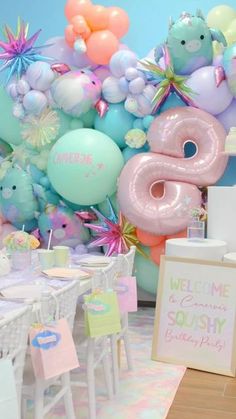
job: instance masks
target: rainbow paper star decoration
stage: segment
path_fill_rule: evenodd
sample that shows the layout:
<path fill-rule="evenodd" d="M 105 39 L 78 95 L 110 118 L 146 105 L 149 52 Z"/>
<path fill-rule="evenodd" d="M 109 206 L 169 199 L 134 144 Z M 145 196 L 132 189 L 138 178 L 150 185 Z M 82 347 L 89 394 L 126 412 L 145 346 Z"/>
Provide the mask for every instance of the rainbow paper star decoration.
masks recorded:
<path fill-rule="evenodd" d="M 171 93 L 174 92 L 185 103 L 190 106 L 196 107 L 191 97 L 194 93 L 186 84 L 187 77 L 177 75 L 174 73 L 170 55 L 166 45 L 163 49 L 163 54 L 165 69 L 163 69 L 158 65 L 151 62 L 147 60 L 141 61 L 140 64 L 144 67 L 144 71 L 151 77 L 151 83 L 156 85 L 157 91 L 153 99 L 153 108 L 152 112 L 156 113 L 159 109 L 165 102 Z"/>
<path fill-rule="evenodd" d="M 40 29 L 27 40 L 28 34 L 29 25 L 25 23 L 20 19 L 18 19 L 17 31 L 15 35 L 9 25 L 5 25 L 4 29 L 5 41 L 0 41 L 0 47 L 5 51 L 0 53 L 0 60 L 4 61 L 0 68 L 0 72 L 8 70 L 6 81 L 6 85 L 14 75 L 19 78 L 25 73 L 30 64 L 36 61 L 47 61 L 51 59 L 40 54 L 40 50 L 45 47 L 41 46 L 34 46 L 35 43 L 41 31 Z"/>
<path fill-rule="evenodd" d="M 126 220 L 124 216 L 120 212 L 118 218 L 116 215 L 113 208 L 109 198 L 107 198 L 108 206 L 110 213 L 108 217 L 105 216 L 99 211 L 93 207 L 92 208 L 101 224 L 91 224 L 87 223 L 84 225 L 96 233 L 97 238 L 90 243 L 89 247 L 105 246 L 106 250 L 106 256 L 110 256 L 114 254 L 127 253 L 131 246 L 136 246 L 137 250 L 145 257 L 147 256 L 139 244 L 139 241 L 136 234 L 136 228 Z"/>

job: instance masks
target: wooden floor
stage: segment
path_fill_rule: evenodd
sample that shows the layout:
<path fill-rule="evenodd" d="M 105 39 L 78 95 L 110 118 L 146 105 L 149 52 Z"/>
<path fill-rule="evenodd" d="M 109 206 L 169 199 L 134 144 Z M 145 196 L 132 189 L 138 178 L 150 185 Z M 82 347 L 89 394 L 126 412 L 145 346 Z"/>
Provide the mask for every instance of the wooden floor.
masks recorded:
<path fill-rule="evenodd" d="M 188 369 L 177 392 L 174 402 L 166 419 L 236 419 L 236 378 L 232 378 Z"/>

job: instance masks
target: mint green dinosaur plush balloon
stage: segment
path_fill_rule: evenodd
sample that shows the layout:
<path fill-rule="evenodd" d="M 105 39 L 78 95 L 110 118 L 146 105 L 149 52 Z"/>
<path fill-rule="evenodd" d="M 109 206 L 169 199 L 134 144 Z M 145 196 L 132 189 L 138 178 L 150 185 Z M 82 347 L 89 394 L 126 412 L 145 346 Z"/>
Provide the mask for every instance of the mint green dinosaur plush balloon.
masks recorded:
<path fill-rule="evenodd" d="M 24 223 L 26 231 L 27 230 L 35 227 L 36 223 L 34 219 L 35 213 L 39 208 L 38 200 L 35 195 L 39 195 L 36 188 L 41 186 L 39 185 L 33 185 L 31 175 L 19 167 L 13 167 L 9 162 L 9 168 L 7 166 L 4 174 L 4 162 L 1 167 L 0 186 L 0 209 L 5 218 L 20 229 Z"/>
<path fill-rule="evenodd" d="M 175 74 L 186 75 L 190 74 L 197 69 L 201 67 L 211 65 L 213 58 L 213 41 L 217 41 L 225 46 L 227 45 L 225 38 L 222 32 L 208 27 L 204 17 L 200 11 L 197 11 L 196 16 L 192 16 L 191 14 L 184 12 L 176 22 L 170 20 L 169 31 L 166 43 L 165 43 L 169 51 L 173 67 Z M 163 44 L 156 46 L 155 53 L 155 59 L 157 63 L 163 55 Z"/>

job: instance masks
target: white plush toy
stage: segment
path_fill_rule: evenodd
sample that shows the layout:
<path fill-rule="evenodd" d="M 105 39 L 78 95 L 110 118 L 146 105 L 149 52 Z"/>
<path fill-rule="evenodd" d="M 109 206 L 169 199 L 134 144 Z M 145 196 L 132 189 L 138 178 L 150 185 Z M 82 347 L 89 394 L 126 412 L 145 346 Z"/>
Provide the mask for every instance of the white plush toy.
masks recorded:
<path fill-rule="evenodd" d="M 0 251 L 0 276 L 2 276 L 7 275 L 10 271 L 10 262 L 5 252 L 4 251 Z"/>

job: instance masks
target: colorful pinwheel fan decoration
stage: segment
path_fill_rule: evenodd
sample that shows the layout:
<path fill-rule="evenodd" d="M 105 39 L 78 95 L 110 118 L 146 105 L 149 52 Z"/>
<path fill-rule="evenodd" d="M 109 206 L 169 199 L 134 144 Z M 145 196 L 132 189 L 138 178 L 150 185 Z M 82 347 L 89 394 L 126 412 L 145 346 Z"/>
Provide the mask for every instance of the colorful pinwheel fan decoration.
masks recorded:
<path fill-rule="evenodd" d="M 120 212 L 118 218 L 112 206 L 112 204 L 109 198 L 107 198 L 107 202 L 109 210 L 109 216 L 107 217 L 105 216 L 99 211 L 93 207 L 91 208 L 97 216 L 101 224 L 91 224 L 87 223 L 84 225 L 96 233 L 97 238 L 89 244 L 89 247 L 105 246 L 106 250 L 106 256 L 110 256 L 116 254 L 124 253 L 128 252 L 129 248 L 134 245 L 137 249 L 143 256 L 147 257 L 147 256 L 140 246 L 139 241 L 136 234 L 136 228 L 126 220 L 124 216 Z"/>
<path fill-rule="evenodd" d="M 36 61 L 47 61 L 51 59 L 40 54 L 40 50 L 46 47 L 38 46 L 34 46 L 35 43 L 41 31 L 41 30 L 38 31 L 27 40 L 29 25 L 25 23 L 20 19 L 18 20 L 17 31 L 15 35 L 11 28 L 7 24 L 4 28 L 5 41 L 0 41 L 0 47 L 5 51 L 0 53 L 0 60 L 4 60 L 3 64 L 0 67 L 0 72 L 8 70 L 6 81 L 6 85 L 14 75 L 19 78 L 25 73 L 30 64 Z"/>
<path fill-rule="evenodd" d="M 152 85 L 156 85 L 157 91 L 153 99 L 153 113 L 156 113 L 159 109 L 165 102 L 171 93 L 175 93 L 185 103 L 190 106 L 196 107 L 191 97 L 194 93 L 185 83 L 188 77 L 176 75 L 173 70 L 173 66 L 171 62 L 171 58 L 166 44 L 163 48 L 163 54 L 165 69 L 163 69 L 158 65 L 147 60 L 141 61 L 140 63 L 144 69 L 148 79 Z"/>

